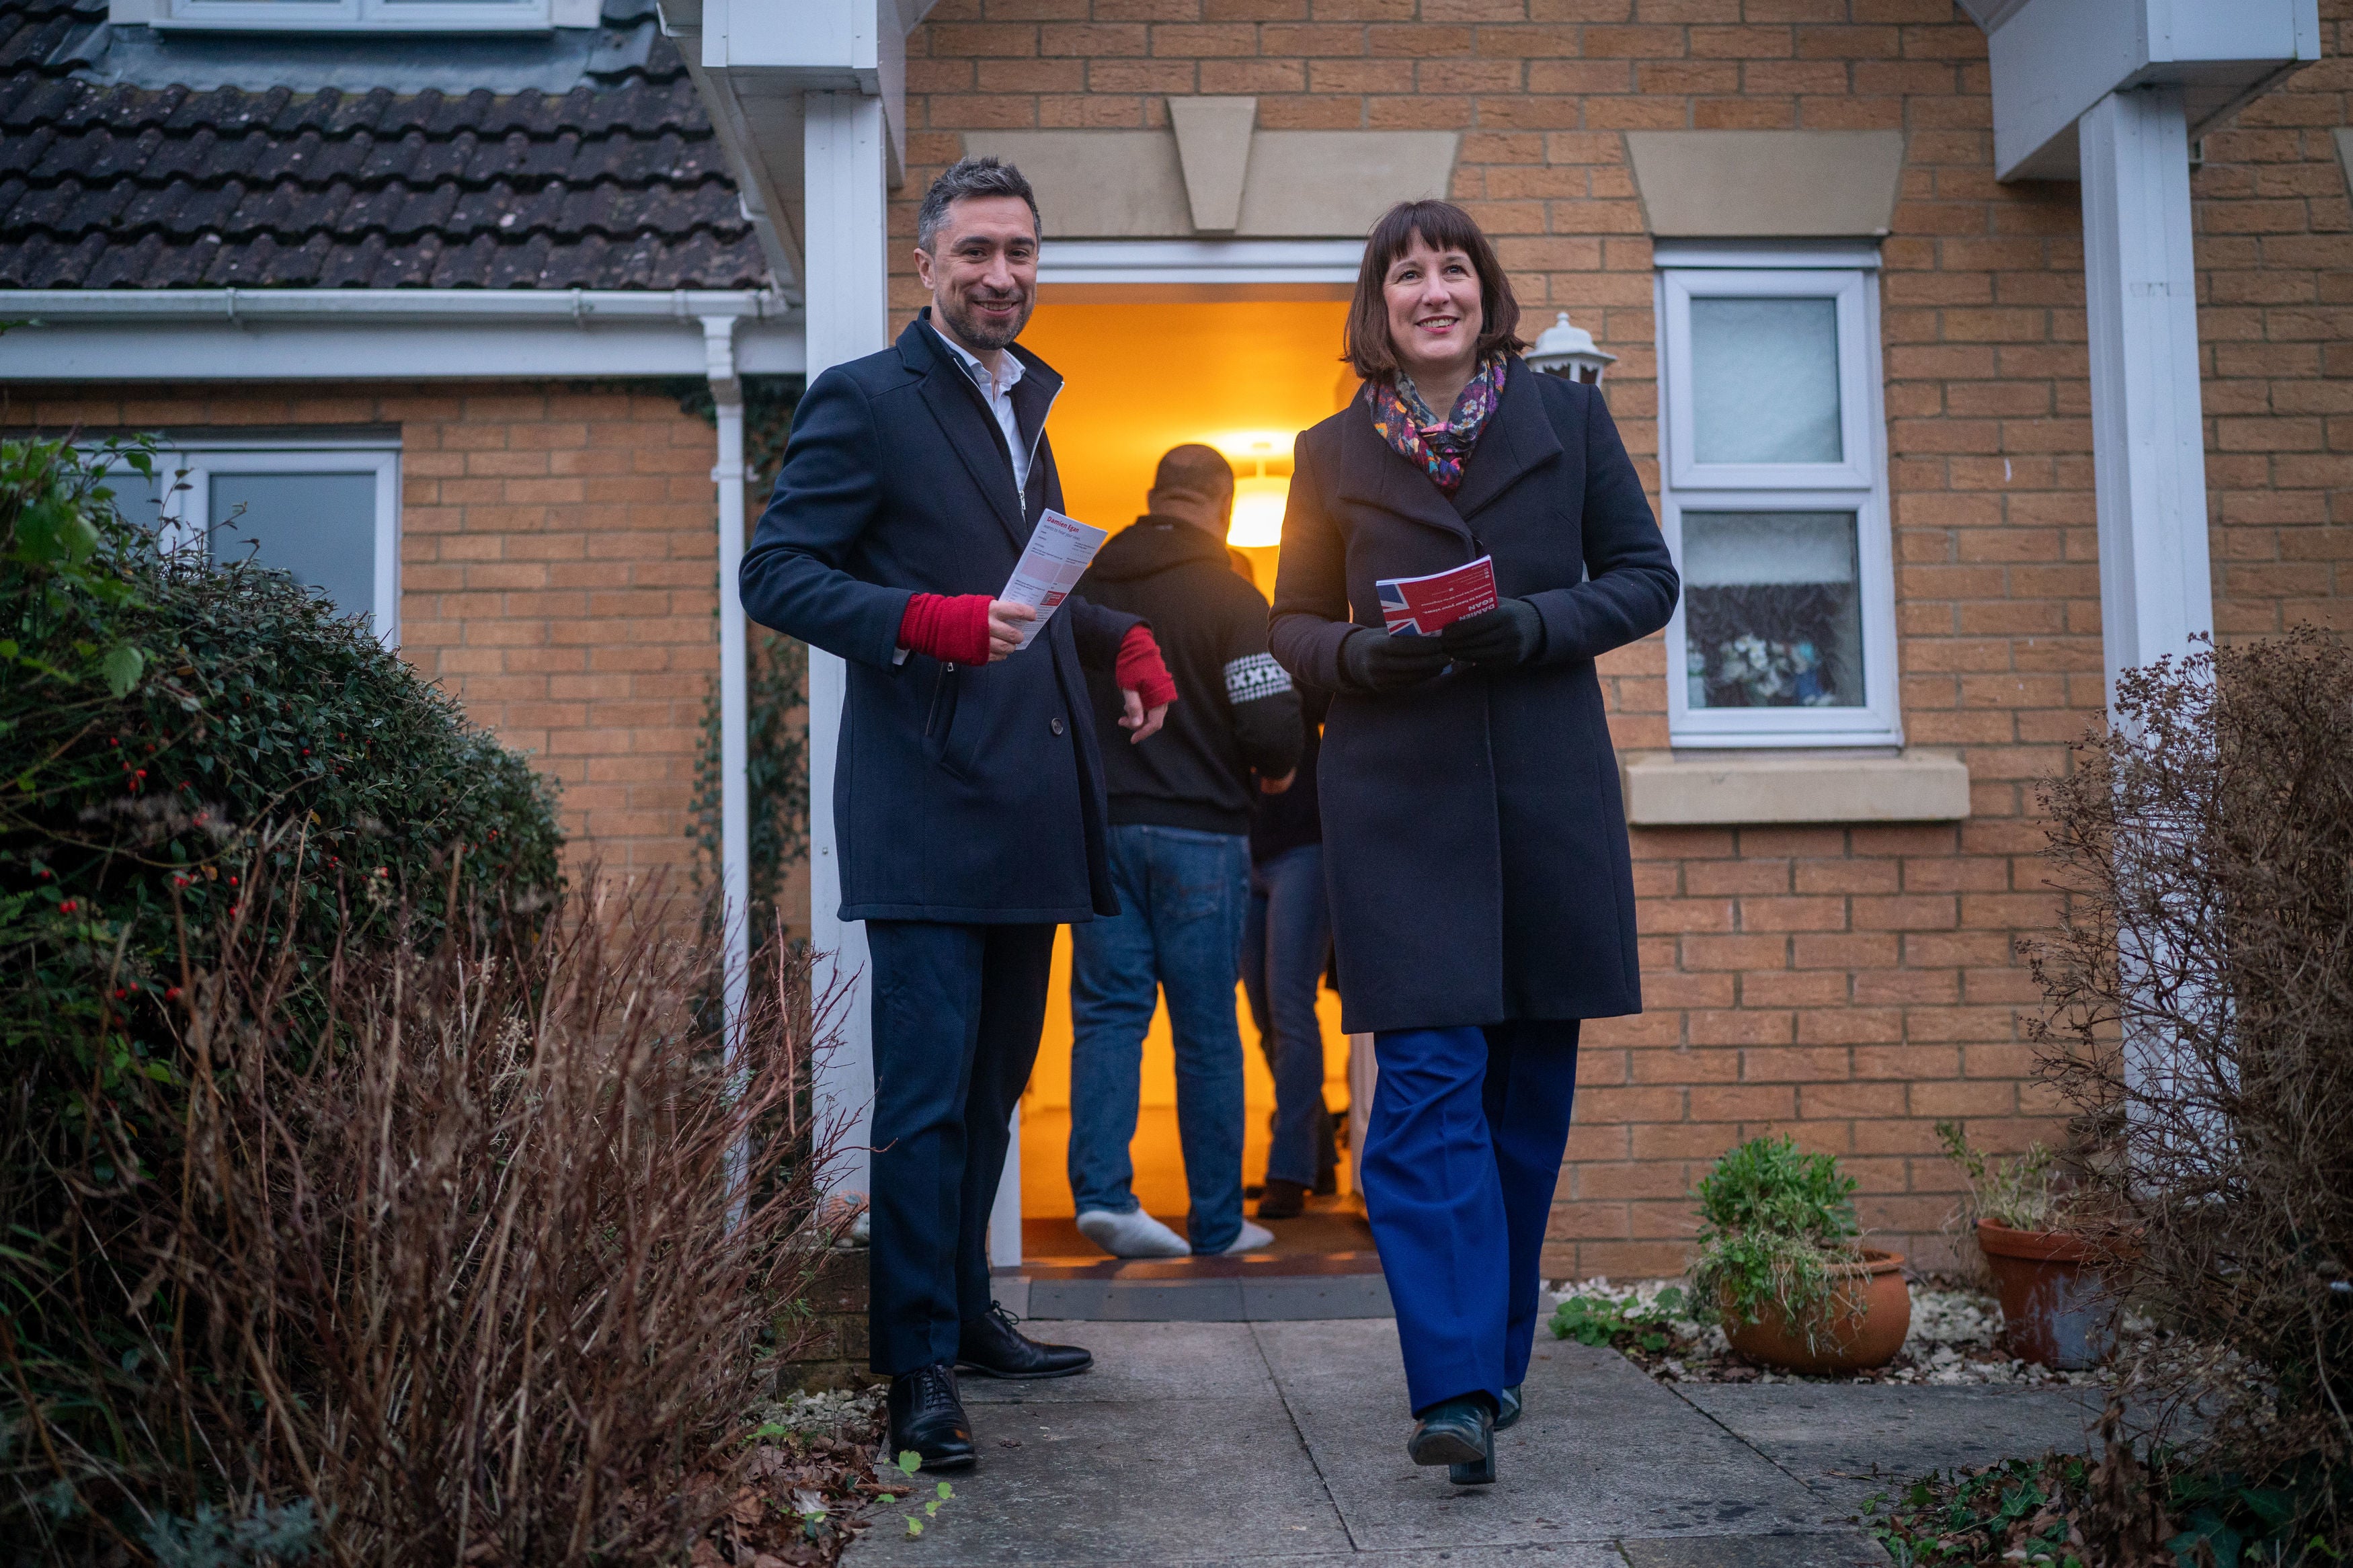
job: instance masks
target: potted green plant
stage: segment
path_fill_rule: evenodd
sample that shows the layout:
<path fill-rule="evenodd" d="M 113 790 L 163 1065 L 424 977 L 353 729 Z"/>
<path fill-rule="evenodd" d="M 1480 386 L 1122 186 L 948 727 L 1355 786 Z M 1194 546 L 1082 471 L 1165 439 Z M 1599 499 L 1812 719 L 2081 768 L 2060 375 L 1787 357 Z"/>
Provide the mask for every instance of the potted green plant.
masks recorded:
<path fill-rule="evenodd" d="M 2119 1310 L 2102 1268 L 2114 1238 L 2078 1222 L 2058 1154 L 2039 1142 L 2010 1159 L 1990 1158 L 1969 1143 L 1958 1122 L 1940 1121 L 1935 1131 L 1968 1184 L 1960 1217 L 1974 1231 L 1997 1290 L 2010 1349 L 2026 1361 L 2062 1370 L 2084 1369 L 2104 1362 L 2115 1348 Z"/>
<path fill-rule="evenodd" d="M 1885 1364 L 1899 1352 L 1910 1325 L 1910 1300 L 1899 1254 L 1862 1247 L 1852 1194 L 1857 1183 L 1841 1171 L 1834 1155 L 1804 1153 L 1787 1135 L 1754 1139 L 1725 1153 L 1698 1184 L 1701 1254 L 1693 1274 L 1695 1298 L 1716 1310 L 1733 1350 L 1751 1361 L 1796 1372 L 1822 1374 L 1862 1370 Z"/>

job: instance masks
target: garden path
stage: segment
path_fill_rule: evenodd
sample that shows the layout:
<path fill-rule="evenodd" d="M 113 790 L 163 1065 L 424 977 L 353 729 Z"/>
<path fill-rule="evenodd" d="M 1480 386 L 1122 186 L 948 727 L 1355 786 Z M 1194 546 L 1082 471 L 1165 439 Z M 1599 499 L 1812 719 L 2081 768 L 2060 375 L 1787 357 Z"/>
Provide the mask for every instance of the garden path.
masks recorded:
<path fill-rule="evenodd" d="M 1088 1344 L 1099 1363 L 1089 1375 L 1036 1385 L 964 1381 L 982 1459 L 916 1539 L 886 1509 L 844 1558 L 847 1568 L 1050 1563 L 1059 1568 L 1885 1568 L 1885 1554 L 1849 1521 L 1870 1493 L 1936 1468 L 2081 1445 L 2098 1407 L 2075 1390 L 1838 1385 L 1662 1385 L 1609 1350 L 1540 1340 L 1528 1381 L 1527 1416 L 1498 1440 L 1498 1484 L 1460 1489 L 1404 1458 L 1408 1419 L 1393 1320 L 1333 1321 L 1054 1323 L 1047 1337 Z"/>

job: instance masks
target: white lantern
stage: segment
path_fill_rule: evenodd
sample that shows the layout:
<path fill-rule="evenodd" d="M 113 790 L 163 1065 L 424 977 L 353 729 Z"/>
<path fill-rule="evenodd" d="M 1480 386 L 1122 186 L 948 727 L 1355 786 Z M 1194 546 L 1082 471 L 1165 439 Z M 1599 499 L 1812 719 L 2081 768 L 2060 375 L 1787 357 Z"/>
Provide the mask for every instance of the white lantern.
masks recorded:
<path fill-rule="evenodd" d="M 1567 311 L 1559 311 L 1555 324 L 1545 331 L 1525 357 L 1527 363 L 1538 371 L 1590 384 L 1599 384 L 1608 365 L 1615 363 L 1618 356 L 1598 349 L 1590 332 L 1571 323 Z"/>

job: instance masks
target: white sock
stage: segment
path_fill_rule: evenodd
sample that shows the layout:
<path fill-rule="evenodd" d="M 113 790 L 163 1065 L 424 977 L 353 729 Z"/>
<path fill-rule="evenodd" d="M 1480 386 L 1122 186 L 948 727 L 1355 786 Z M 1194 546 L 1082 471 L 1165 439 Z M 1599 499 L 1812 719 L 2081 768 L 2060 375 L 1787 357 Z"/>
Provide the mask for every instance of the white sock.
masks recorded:
<path fill-rule="evenodd" d="M 1276 1238 L 1271 1231 L 1245 1218 L 1234 1241 L 1222 1250 L 1225 1254 L 1231 1255 L 1253 1251 L 1271 1246 Z"/>
<path fill-rule="evenodd" d="M 1077 1215 L 1077 1226 L 1082 1236 L 1113 1256 L 1128 1258 L 1185 1257 L 1191 1252 L 1187 1243 L 1170 1228 L 1140 1208 L 1123 1215 L 1103 1210 L 1087 1211 Z"/>

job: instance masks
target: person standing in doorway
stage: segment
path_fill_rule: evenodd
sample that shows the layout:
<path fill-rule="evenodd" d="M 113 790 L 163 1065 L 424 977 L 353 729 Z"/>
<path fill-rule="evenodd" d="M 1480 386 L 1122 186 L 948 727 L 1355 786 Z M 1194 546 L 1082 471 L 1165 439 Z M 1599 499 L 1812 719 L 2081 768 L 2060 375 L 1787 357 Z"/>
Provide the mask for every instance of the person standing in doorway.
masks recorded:
<path fill-rule="evenodd" d="M 1137 742 L 1157 731 L 1174 693 L 1149 629 L 1134 616 L 1069 598 L 1025 649 L 1019 644 L 1032 609 L 996 599 L 1045 509 L 1063 504 L 1045 426 L 1060 378 L 1015 342 L 1034 304 L 1040 226 L 1031 189 L 1017 170 L 990 157 L 954 164 L 931 185 L 917 214 L 915 264 L 931 302 L 889 350 L 824 371 L 800 401 L 774 494 L 743 561 L 739 589 L 750 618 L 845 658 L 849 670 L 834 792 L 843 920 L 867 922 L 875 1088 L 871 1136 L 871 1365 L 889 1377 L 890 1452 L 914 1450 L 926 1468 L 960 1468 L 975 1459 L 955 1368 L 1012 1379 L 1066 1376 L 1092 1364 L 1086 1350 L 1029 1341 L 991 1298 L 985 1231 L 1007 1154 L 1010 1118 L 1039 1046 L 1056 926 L 1115 914 L 1101 763 L 1083 671 L 1103 672 L 1114 721 Z"/>
<path fill-rule="evenodd" d="M 1331 949 L 1331 927 L 1325 887 L 1316 775 L 1322 723 L 1331 700 L 1328 691 L 1302 686 L 1302 752 L 1293 779 L 1260 777 L 1250 826 L 1250 893 L 1242 946 L 1241 980 L 1273 1081 L 1277 1101 L 1258 1219 L 1276 1221 L 1299 1217 L 1333 1167 L 1333 1126 L 1324 1098 L 1324 1046 L 1317 1001 Z"/>
<path fill-rule="evenodd" d="M 1248 826 L 1252 774 L 1288 782 L 1301 751 L 1299 704 L 1290 679 L 1267 652 L 1268 602 L 1229 568 L 1226 542 L 1235 490 L 1231 467 L 1213 447 L 1187 444 L 1162 457 L 1145 515 L 1105 544 L 1078 591 L 1103 606 L 1147 619 L 1156 631 L 1180 698 L 1163 737 L 1152 748 L 1105 747 L 1112 868 L 1122 912 L 1073 929 L 1071 1121 L 1068 1162 L 1081 1233 L 1113 1255 L 1132 1258 L 1247 1252 L 1273 1239 L 1242 1216 L 1243 1068 L 1234 993 L 1248 884 Z M 1166 997 L 1175 1045 L 1178 1130 L 1191 1205 L 1185 1237 L 1143 1209 L 1134 1193 L 1130 1147 L 1138 1121 L 1142 1047 L 1161 993 Z M 1089 682 L 1099 718 L 1117 713 L 1123 699 L 1112 679 L 1090 671 Z"/>
<path fill-rule="evenodd" d="M 1641 1002 L 1629 841 L 1595 659 L 1665 626 L 1680 591 L 1676 571 L 1599 388 L 1534 373 L 1516 354 L 1518 308 L 1489 240 L 1459 206 L 1424 200 L 1396 206 L 1372 228 L 1346 326 L 1347 359 L 1367 384 L 1360 398 L 1298 438 L 1271 636 L 1274 654 L 1302 681 L 1335 690 L 1319 763 L 1320 804 L 1345 1028 L 1374 1033 L 1379 1075 L 1359 1173 L 1397 1317 L 1415 1425 L 1408 1452 L 1467 1484 L 1493 1479 L 1493 1430 L 1518 1418 L 1539 1301 L 1541 1246 L 1569 1127 L 1580 1020 L 1639 1012 Z M 1387 635 L 1377 584 L 1455 569 L 1491 555 L 1501 604 L 1429 637 Z"/>

